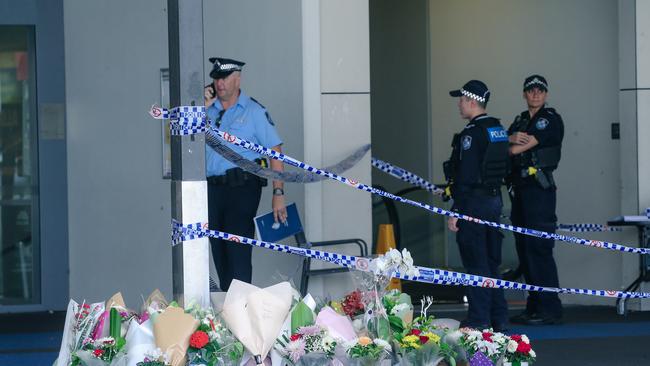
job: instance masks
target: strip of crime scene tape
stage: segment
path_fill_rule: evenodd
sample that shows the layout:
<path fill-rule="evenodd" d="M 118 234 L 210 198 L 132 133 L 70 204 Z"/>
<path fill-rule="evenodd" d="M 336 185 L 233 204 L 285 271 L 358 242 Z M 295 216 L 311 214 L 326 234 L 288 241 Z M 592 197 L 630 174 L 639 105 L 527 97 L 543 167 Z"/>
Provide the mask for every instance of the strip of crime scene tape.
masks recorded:
<path fill-rule="evenodd" d="M 396 272 L 391 277 L 432 284 L 479 287 L 517 290 L 524 291 L 549 292 L 585 295 L 616 298 L 650 298 L 650 293 L 617 291 L 611 290 L 598 290 L 574 288 L 556 288 L 531 285 L 487 277 L 439 269 L 416 266 L 420 273 L 417 277 L 409 276 Z M 200 223 L 183 225 L 176 221 L 172 221 L 172 245 L 177 245 L 183 242 L 203 237 L 209 237 L 231 241 L 235 243 L 249 245 L 323 261 L 347 268 L 363 271 L 370 271 L 370 259 L 366 258 L 305 248 L 300 248 L 282 244 L 266 242 L 215 230 L 209 230 L 207 223 Z"/>
<path fill-rule="evenodd" d="M 441 188 L 421 177 L 403 168 L 373 157 L 371 161 L 372 166 L 396 178 L 423 189 L 437 195 L 443 195 L 445 190 Z M 557 224 L 557 230 L 572 232 L 598 232 L 621 231 L 623 229 L 616 227 L 611 227 L 601 224 L 582 223 L 578 224 Z"/>
<path fill-rule="evenodd" d="M 371 161 L 372 166 L 394 177 L 411 184 L 422 188 L 437 195 L 444 195 L 444 189 L 438 187 L 432 183 L 407 170 L 389 163 L 373 157 Z"/>
<path fill-rule="evenodd" d="M 404 198 L 345 177 L 313 167 L 289 156 L 265 147 L 239 138 L 231 134 L 219 130 L 206 127 L 204 120 L 197 126 L 192 118 L 171 119 L 172 133 L 184 134 L 198 133 L 194 131 L 204 132 L 208 135 L 218 137 L 230 143 L 267 156 L 293 166 L 319 175 L 323 175 L 351 187 L 389 198 L 399 202 L 422 208 L 433 213 L 456 218 L 496 228 L 507 230 L 521 234 L 586 246 L 601 248 L 629 253 L 646 254 L 650 253 L 650 248 L 636 248 L 609 242 L 585 239 L 521 227 L 489 221 L 450 211 Z"/>

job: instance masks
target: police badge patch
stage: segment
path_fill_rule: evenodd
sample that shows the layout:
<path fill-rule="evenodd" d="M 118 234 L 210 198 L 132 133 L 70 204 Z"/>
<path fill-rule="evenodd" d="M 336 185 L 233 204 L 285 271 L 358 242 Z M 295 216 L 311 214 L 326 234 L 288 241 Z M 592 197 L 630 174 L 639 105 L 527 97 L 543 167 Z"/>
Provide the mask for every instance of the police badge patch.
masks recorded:
<path fill-rule="evenodd" d="M 467 135 L 465 136 L 464 136 L 462 140 L 462 144 L 463 150 L 467 150 L 471 148 L 472 138 L 471 136 Z"/>
<path fill-rule="evenodd" d="M 541 118 L 536 122 L 536 127 L 538 130 L 542 130 L 546 128 L 548 126 L 549 122 L 547 119 Z"/>

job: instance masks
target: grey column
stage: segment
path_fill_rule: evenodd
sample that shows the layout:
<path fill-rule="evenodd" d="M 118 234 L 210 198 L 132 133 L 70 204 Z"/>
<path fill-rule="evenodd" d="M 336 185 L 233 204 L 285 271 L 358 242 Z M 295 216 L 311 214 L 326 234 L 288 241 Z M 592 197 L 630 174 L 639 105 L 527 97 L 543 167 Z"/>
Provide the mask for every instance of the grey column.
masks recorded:
<path fill-rule="evenodd" d="M 204 58 L 203 51 L 203 7 L 202 0 L 168 0 L 170 92 L 170 103 L 171 107 L 182 106 L 203 105 Z M 172 218 L 184 223 L 208 222 L 207 187 L 205 171 L 205 137 L 203 133 L 189 136 L 172 136 L 171 143 L 172 167 L 172 182 L 171 186 L 172 204 Z M 194 301 L 204 305 L 209 305 L 209 239 L 204 238 L 185 242 L 172 248 L 173 297 L 181 304 L 188 304 Z"/>

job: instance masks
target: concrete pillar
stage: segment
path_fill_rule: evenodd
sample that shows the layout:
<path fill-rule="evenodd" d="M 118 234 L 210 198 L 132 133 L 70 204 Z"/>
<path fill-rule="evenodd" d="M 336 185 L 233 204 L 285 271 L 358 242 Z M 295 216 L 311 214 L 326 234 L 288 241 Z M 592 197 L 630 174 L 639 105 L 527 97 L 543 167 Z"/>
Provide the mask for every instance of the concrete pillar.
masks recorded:
<path fill-rule="evenodd" d="M 303 32 L 303 80 L 305 160 L 314 166 L 327 166 L 340 160 L 360 146 L 370 142 L 369 24 L 368 13 L 368 0 L 330 0 L 324 1 L 302 0 Z M 332 181 L 305 185 L 305 223 L 308 239 L 314 241 L 347 238 L 361 238 L 371 244 L 371 199 L 369 194 Z M 310 292 L 330 294 L 335 297 L 349 290 L 339 281 L 349 279 L 348 273 L 311 279 Z M 370 153 L 360 163 L 343 175 L 371 185 Z M 330 247 L 331 251 L 355 253 L 347 248 Z M 314 263 L 313 268 L 321 265 Z"/>

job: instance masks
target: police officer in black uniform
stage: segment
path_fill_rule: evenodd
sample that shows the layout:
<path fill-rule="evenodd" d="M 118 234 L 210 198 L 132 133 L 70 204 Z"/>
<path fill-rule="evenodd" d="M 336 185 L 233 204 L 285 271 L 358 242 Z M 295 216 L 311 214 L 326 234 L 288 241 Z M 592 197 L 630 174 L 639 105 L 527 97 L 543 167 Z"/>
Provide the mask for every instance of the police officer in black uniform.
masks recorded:
<path fill-rule="evenodd" d="M 529 108 L 518 116 L 508 130 L 512 163 L 512 170 L 509 179 L 513 191 L 511 218 L 513 225 L 549 232 L 555 232 L 557 219 L 555 212 L 556 208 L 556 187 L 553 174 L 560 160 L 564 128 L 562 117 L 552 108 L 545 106 L 549 83 L 541 75 L 532 75 L 525 79 L 523 87 L 523 96 Z M 553 256 L 554 240 L 515 234 L 516 246 L 522 272 L 527 283 L 532 285 L 552 287 L 559 287 L 559 283 L 556 264 Z M 525 311 L 511 318 L 510 322 L 530 325 L 553 324 L 560 323 L 562 316 L 562 306 L 557 293 L 541 292 L 529 292 Z"/>
<path fill-rule="evenodd" d="M 458 104 L 461 117 L 470 121 L 461 132 L 455 135 L 452 144 L 452 154 L 450 160 L 444 163 L 444 169 L 454 203 L 451 210 L 478 218 L 498 222 L 502 211 L 501 184 L 507 173 L 508 159 L 508 137 L 499 120 L 486 114 L 485 109 L 490 96 L 487 86 L 481 81 L 471 80 L 458 90 L 451 91 L 449 95 L 460 98 Z M 463 264 L 469 274 L 499 278 L 498 268 L 501 262 L 501 254 L 502 234 L 495 228 L 455 218 L 448 218 L 448 228 L 455 232 Z M 502 289 L 495 289 L 468 287 L 467 292 L 469 306 L 467 319 L 461 321 L 461 326 L 482 329 L 492 327 L 498 331 L 504 330 L 507 323 L 507 306 Z"/>

